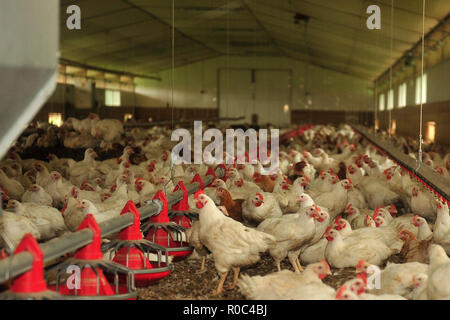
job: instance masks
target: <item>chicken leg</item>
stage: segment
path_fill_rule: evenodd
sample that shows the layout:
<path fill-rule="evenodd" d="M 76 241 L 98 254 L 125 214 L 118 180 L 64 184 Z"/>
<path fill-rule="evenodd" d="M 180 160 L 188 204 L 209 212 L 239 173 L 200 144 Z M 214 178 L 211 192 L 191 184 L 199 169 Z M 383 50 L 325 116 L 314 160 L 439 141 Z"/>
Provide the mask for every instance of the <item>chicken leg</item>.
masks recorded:
<path fill-rule="evenodd" d="M 297 263 L 296 257 L 294 255 L 288 254 L 288 258 L 291 264 L 294 269 L 294 270 L 296 273 L 300 273 L 300 269 Z"/>
<path fill-rule="evenodd" d="M 295 261 L 298 266 L 298 267 L 300 271 L 300 272 L 304 272 L 302 271 L 304 270 L 300 263 L 299 259 L 297 257 Z"/>
<path fill-rule="evenodd" d="M 202 257 L 201 266 L 200 265 L 200 270 L 199 270 L 195 273 L 199 273 L 198 274 L 206 272 L 205 264 L 206 260 L 206 257 Z"/>
<path fill-rule="evenodd" d="M 212 293 L 213 296 L 215 296 L 219 294 L 223 291 L 223 285 L 225 281 L 228 274 L 228 270 L 227 272 L 222 273 L 221 277 L 219 281 L 219 283 L 217 287 Z"/>
<path fill-rule="evenodd" d="M 240 271 L 240 267 L 235 267 L 237 268 L 233 268 L 234 275 L 233 279 L 233 283 L 226 289 L 230 290 L 234 289 L 236 287 L 238 280 L 239 273 Z"/>

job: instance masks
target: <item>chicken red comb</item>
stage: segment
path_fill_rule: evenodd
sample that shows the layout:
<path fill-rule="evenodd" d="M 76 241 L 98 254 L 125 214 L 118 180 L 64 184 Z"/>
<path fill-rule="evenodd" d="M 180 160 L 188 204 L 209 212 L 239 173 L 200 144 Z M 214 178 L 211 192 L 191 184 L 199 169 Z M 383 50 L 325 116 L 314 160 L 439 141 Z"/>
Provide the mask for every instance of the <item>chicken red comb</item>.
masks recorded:
<path fill-rule="evenodd" d="M 139 182 L 140 181 L 144 179 L 141 177 L 139 179 L 138 177 L 135 181 L 135 185 L 137 185 Z"/>
<path fill-rule="evenodd" d="M 338 299 L 342 298 L 343 293 L 347 290 L 347 287 L 344 285 L 340 287 L 336 294 L 336 299 Z"/>
<path fill-rule="evenodd" d="M 341 216 L 337 216 L 334 221 L 334 223 L 339 223 L 342 218 Z"/>
<path fill-rule="evenodd" d="M 302 150 L 302 155 L 306 158 L 308 158 L 308 153 L 305 149 L 303 152 Z"/>
<path fill-rule="evenodd" d="M 255 194 L 260 198 L 260 200 L 264 200 L 264 198 L 262 194 L 258 192 L 258 193 Z"/>
<path fill-rule="evenodd" d="M 329 231 L 333 228 L 330 226 L 328 226 L 324 234 L 327 235 L 328 235 Z"/>
<path fill-rule="evenodd" d="M 333 169 L 330 167 L 328 170 L 328 172 L 334 174 L 335 173 Z"/>
<path fill-rule="evenodd" d="M 346 208 L 347 213 L 348 212 L 352 206 L 351 202 L 350 205 L 349 203 L 347 207 Z"/>
<path fill-rule="evenodd" d="M 377 206 L 379 207 L 376 207 L 375 212 L 374 219 L 376 214 L 377 216 L 382 208 L 382 206 Z"/>
<path fill-rule="evenodd" d="M 346 179 L 350 182 L 350 185 L 353 185 L 353 183 L 351 179 L 349 178 Z"/>
<path fill-rule="evenodd" d="M 418 218 L 419 218 L 419 215 L 415 215 L 412 219 L 412 222 L 415 224 L 416 223 Z"/>
<path fill-rule="evenodd" d="M 366 215 L 366 220 L 365 218 L 366 225 L 368 225 L 371 219 L 371 218 L 367 213 Z"/>
<path fill-rule="evenodd" d="M 309 177 L 305 175 L 303 176 L 305 180 L 305 182 L 309 183 L 310 181 Z"/>
<path fill-rule="evenodd" d="M 204 194 L 204 191 L 202 189 L 198 190 L 198 191 L 194 193 L 194 199 L 197 199 L 200 194 Z"/>
<path fill-rule="evenodd" d="M 321 208 L 319 207 L 315 204 L 313 204 L 314 209 L 318 212 L 321 212 Z"/>
<path fill-rule="evenodd" d="M 364 284 L 367 285 L 367 278 L 365 274 L 366 273 L 361 273 L 357 275 L 356 278 L 358 278 L 362 280 L 363 280 Z"/>
<path fill-rule="evenodd" d="M 397 209 L 395 205 L 396 204 L 391 204 L 390 207 L 391 209 L 397 211 Z"/>
<path fill-rule="evenodd" d="M 361 268 L 364 263 L 366 263 L 366 260 L 364 259 L 360 259 L 362 260 L 359 260 L 356 266 L 356 270 L 357 269 Z"/>

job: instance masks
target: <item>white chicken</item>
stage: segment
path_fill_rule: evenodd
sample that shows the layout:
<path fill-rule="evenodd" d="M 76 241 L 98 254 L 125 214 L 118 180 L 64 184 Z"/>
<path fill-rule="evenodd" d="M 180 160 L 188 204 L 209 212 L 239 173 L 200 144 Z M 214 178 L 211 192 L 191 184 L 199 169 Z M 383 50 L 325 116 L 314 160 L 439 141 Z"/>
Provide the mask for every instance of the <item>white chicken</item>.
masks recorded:
<path fill-rule="evenodd" d="M 33 202 L 42 205 L 52 206 L 53 202 L 53 198 L 40 186 L 36 184 L 32 184 L 24 193 L 21 198 L 21 202 Z"/>
<path fill-rule="evenodd" d="M 436 244 L 432 244 L 429 248 L 430 265 L 428 271 L 428 276 L 427 295 L 428 299 L 434 300 L 438 300 L 442 299 L 446 300 L 450 299 L 450 282 L 448 281 L 450 278 L 450 259 L 447 255 L 444 249 L 440 246 Z"/>
<path fill-rule="evenodd" d="M 337 231 L 333 229 L 329 229 L 325 234 L 328 242 L 325 252 L 325 258 L 331 265 L 337 268 L 351 267 L 355 267 L 359 261 L 363 259 L 371 263 L 371 264 L 380 265 L 390 256 L 398 251 L 392 249 L 382 241 L 376 241 L 372 238 L 358 237 L 350 235 L 345 238 Z"/>
<path fill-rule="evenodd" d="M 12 211 L 27 218 L 32 221 L 39 231 L 42 240 L 47 240 L 60 235 L 67 231 L 61 212 L 54 208 L 45 205 L 43 206 L 33 203 L 21 203 L 16 200 L 9 200 L 7 208 Z"/>
<path fill-rule="evenodd" d="M 233 268 L 234 274 L 234 278 L 232 288 L 236 287 L 240 268 L 240 267 L 256 263 L 260 258 L 259 254 L 271 248 L 275 243 L 275 238 L 268 234 L 246 227 L 242 224 L 224 215 L 215 205 L 211 199 L 201 192 L 195 194 L 196 205 L 199 210 L 200 234 L 200 242 L 211 251 L 214 258 L 215 267 L 221 276 L 217 289 L 212 293 L 217 295 L 222 292 L 224 282 L 231 268 Z"/>
<path fill-rule="evenodd" d="M 332 288 L 322 283 L 321 279 L 331 274 L 329 266 L 325 260 L 320 262 L 307 266 L 304 271 L 300 274 L 285 270 L 263 276 L 255 276 L 251 277 L 246 275 L 242 275 L 239 281 L 239 286 L 240 290 L 247 299 L 258 300 L 313 300 L 334 299 L 335 292 Z"/>
<path fill-rule="evenodd" d="M 327 208 L 331 219 L 333 219 L 338 215 L 344 211 L 347 205 L 348 201 L 348 190 L 352 187 L 352 183 L 350 179 L 345 179 L 336 184 L 331 192 L 323 193 L 318 196 L 314 198 L 315 203 L 319 206 Z"/>
<path fill-rule="evenodd" d="M 40 239 L 41 235 L 37 227 L 31 220 L 26 217 L 12 212 L 4 211 L 0 211 L 0 246 L 8 249 L 9 253 L 12 254 L 17 246 L 20 242 L 25 234 L 31 233 L 35 239 Z"/>
<path fill-rule="evenodd" d="M 442 246 L 448 255 L 450 255 L 450 218 L 448 204 L 444 201 L 437 200 L 436 202 L 437 212 L 437 216 L 434 227 L 433 238 L 434 242 Z"/>
<path fill-rule="evenodd" d="M 1 168 L 0 171 L 0 185 L 1 185 L 7 190 L 9 197 L 13 199 L 20 200 L 25 190 L 21 183 L 16 180 L 12 178 L 9 178 Z"/>
<path fill-rule="evenodd" d="M 265 192 L 261 192 L 245 200 L 242 205 L 242 216 L 245 223 L 252 226 L 256 226 L 260 223 L 266 219 L 271 218 L 278 217 L 282 216 L 282 211 L 275 197 L 271 193 Z"/>
<path fill-rule="evenodd" d="M 318 214 L 319 212 L 317 207 L 311 206 L 304 211 L 297 214 L 291 214 L 276 218 L 271 218 L 265 219 L 256 229 L 272 235 L 276 238 L 276 245 L 269 251 L 275 262 L 278 271 L 281 271 L 280 263 L 287 255 L 290 262 L 296 272 L 299 274 L 302 268 L 298 260 L 298 255 L 303 247 L 309 244 L 314 237 L 316 229 L 314 220 L 318 218 Z"/>

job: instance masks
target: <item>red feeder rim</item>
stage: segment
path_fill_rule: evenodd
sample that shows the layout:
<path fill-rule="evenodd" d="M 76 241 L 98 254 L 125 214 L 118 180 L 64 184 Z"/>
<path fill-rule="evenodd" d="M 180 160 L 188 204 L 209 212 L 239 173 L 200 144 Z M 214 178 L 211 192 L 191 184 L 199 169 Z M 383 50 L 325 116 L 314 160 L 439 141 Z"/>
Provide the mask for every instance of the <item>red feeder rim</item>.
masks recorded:
<path fill-rule="evenodd" d="M 89 213 L 80 225 L 77 230 L 90 229 L 94 235 L 91 243 L 76 251 L 73 258 L 67 260 L 56 267 L 57 270 L 55 290 L 64 295 L 69 296 L 74 299 L 135 299 L 137 292 L 134 286 L 134 274 L 127 268 L 119 264 L 103 259 L 103 255 L 101 251 L 101 231 L 93 215 Z M 60 283 L 61 275 L 66 274 L 70 267 L 75 269 L 74 278 L 75 282 L 71 284 L 67 283 Z M 114 286 L 109 283 L 104 272 L 116 274 Z M 127 285 L 123 285 L 119 286 L 119 274 L 123 275 L 127 277 Z"/>
<path fill-rule="evenodd" d="M 140 228 L 140 214 L 134 203 L 130 199 L 122 210 L 121 215 L 131 213 L 134 217 L 133 224 L 120 231 L 118 239 L 109 243 L 103 249 L 107 250 L 112 249 L 115 255 L 112 261 L 122 265 L 134 271 L 135 275 L 135 282 L 136 286 L 145 286 L 169 275 L 172 269 L 168 261 L 168 253 L 166 248 L 142 239 L 142 234 Z M 165 251 L 166 263 L 159 261 L 153 263 L 148 259 L 145 252 L 148 256 L 151 252 L 155 252 L 157 256 L 162 258 L 162 251 Z M 126 282 L 126 277 L 122 276 L 118 278 L 121 283 Z"/>
<path fill-rule="evenodd" d="M 159 190 L 153 198 L 153 200 L 157 199 L 161 201 L 162 206 L 161 212 L 156 216 L 150 218 L 148 223 L 144 226 L 144 231 L 148 231 L 146 238 L 148 240 L 166 248 L 169 253 L 169 255 L 183 258 L 192 253 L 193 247 L 182 244 L 186 241 L 179 241 L 178 239 L 182 239 L 182 235 L 186 229 L 170 221 L 168 215 L 168 201 L 163 191 Z M 171 232 L 175 232 L 177 235 L 177 239 L 172 238 Z"/>

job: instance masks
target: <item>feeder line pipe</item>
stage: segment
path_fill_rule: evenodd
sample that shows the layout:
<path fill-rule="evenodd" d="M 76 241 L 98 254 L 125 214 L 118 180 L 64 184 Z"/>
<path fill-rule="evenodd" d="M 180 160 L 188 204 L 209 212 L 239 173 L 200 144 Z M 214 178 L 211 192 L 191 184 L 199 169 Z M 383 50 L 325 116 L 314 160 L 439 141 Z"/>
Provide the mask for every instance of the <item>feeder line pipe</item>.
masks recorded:
<path fill-rule="evenodd" d="M 44 263 L 49 262 L 68 253 L 70 253 L 92 242 L 93 235 L 91 230 L 87 229 L 83 229 L 60 237 L 54 238 L 40 245 L 44 258 Z M 22 252 L 0 261 L 0 283 L 4 282 L 32 269 L 33 256 L 27 252 Z M 119 231 L 133 224 L 134 217 L 131 213 L 127 213 L 103 222 L 99 224 L 102 236 L 107 236 Z M 159 214 L 160 205 L 153 202 L 139 209 L 141 216 L 141 221 L 155 215 Z M 166 196 L 168 201 L 169 207 L 178 202 L 183 198 L 183 190 L 170 193 Z M 200 183 L 196 182 L 185 186 L 190 195 L 200 189 Z M 212 175 L 202 176 L 205 185 L 209 184 L 214 180 Z M 216 173 L 217 177 L 223 177 L 225 173 L 223 168 L 216 168 Z"/>

